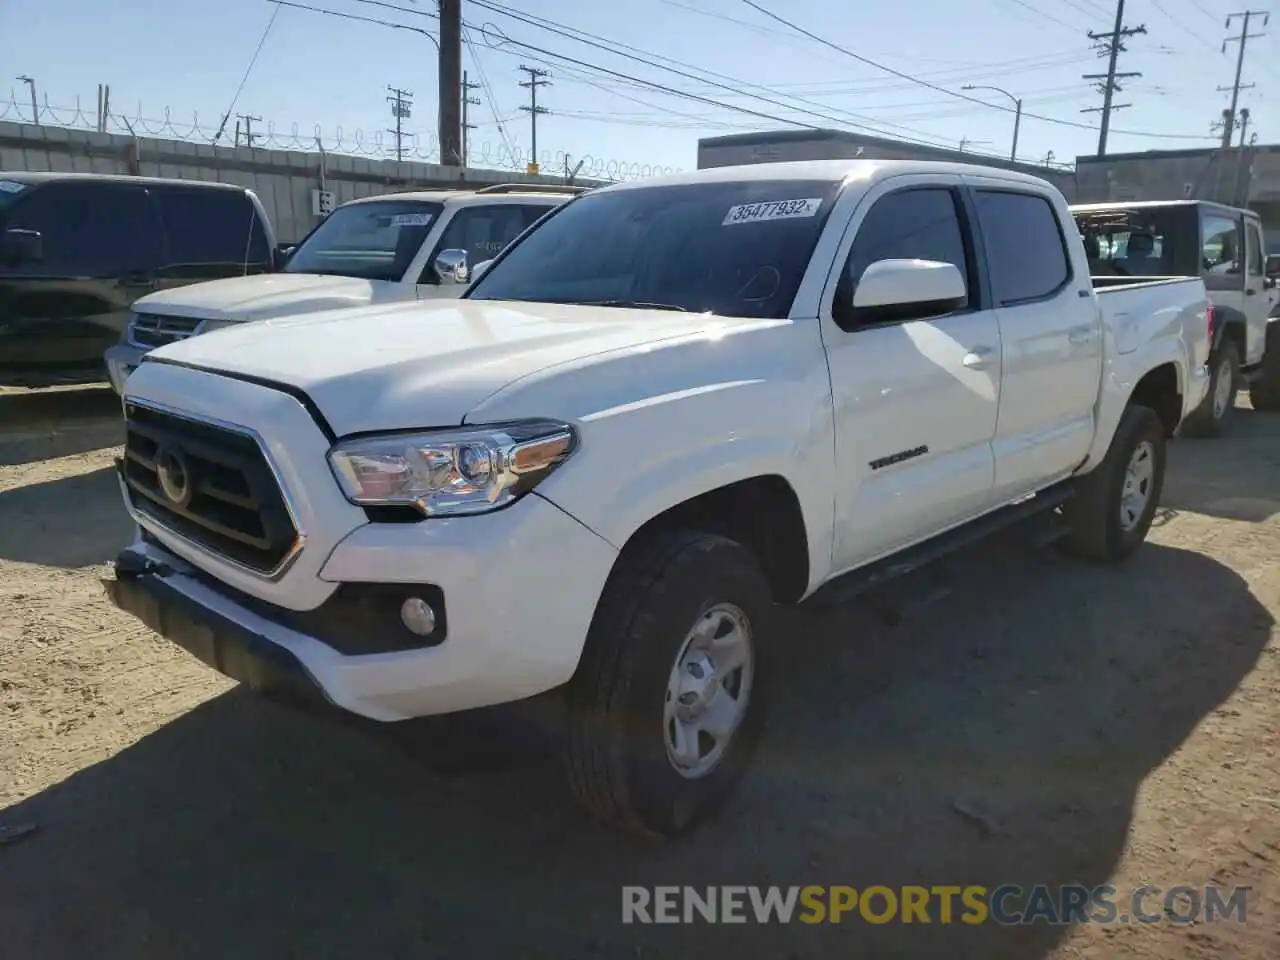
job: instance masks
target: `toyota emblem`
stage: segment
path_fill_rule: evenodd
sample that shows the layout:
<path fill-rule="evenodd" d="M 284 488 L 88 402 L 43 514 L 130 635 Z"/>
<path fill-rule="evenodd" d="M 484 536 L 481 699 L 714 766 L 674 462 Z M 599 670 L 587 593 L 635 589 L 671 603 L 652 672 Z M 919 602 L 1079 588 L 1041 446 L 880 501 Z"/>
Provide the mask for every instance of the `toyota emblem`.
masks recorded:
<path fill-rule="evenodd" d="M 162 446 L 157 449 L 155 456 L 155 463 L 157 478 L 162 492 L 173 505 L 184 508 L 191 499 L 194 491 L 189 469 L 180 452 Z"/>

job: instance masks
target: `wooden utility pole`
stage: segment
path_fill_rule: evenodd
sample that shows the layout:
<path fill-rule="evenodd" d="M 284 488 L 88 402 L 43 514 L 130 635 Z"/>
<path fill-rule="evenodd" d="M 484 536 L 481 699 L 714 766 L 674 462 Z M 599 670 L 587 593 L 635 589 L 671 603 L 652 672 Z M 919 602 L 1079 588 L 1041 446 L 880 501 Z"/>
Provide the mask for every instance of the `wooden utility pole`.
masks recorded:
<path fill-rule="evenodd" d="M 469 131 L 476 126 L 468 121 L 469 106 L 481 104 L 481 100 L 470 96 L 470 90 L 480 88 L 482 84 L 469 82 L 467 73 L 463 71 L 461 89 L 462 93 L 461 110 L 461 165 L 466 168 L 469 162 Z"/>
<path fill-rule="evenodd" d="M 523 111 L 529 113 L 531 121 L 531 157 L 526 171 L 530 174 L 538 174 L 537 129 L 537 116 L 547 114 L 551 111 L 537 103 L 537 88 L 551 85 L 551 81 L 547 79 L 550 75 L 548 71 L 538 68 L 521 65 L 518 69 L 529 76 L 529 80 L 520 83 L 521 87 L 529 89 L 530 93 L 530 105 L 519 107 Z"/>
<path fill-rule="evenodd" d="M 1112 111 L 1131 106 L 1127 104 L 1116 105 L 1113 101 L 1114 94 L 1122 89 L 1116 82 L 1120 79 L 1140 77 L 1140 72 L 1117 73 L 1118 54 L 1124 51 L 1123 41 L 1130 36 L 1147 33 L 1145 25 L 1131 28 L 1123 26 L 1124 0 L 1117 0 L 1116 14 L 1112 30 L 1108 33 L 1089 32 L 1088 37 L 1098 43 L 1101 52 L 1108 57 L 1108 69 L 1106 74 L 1083 75 L 1083 79 L 1100 80 L 1098 86 L 1104 97 L 1102 107 L 1082 109 L 1082 113 L 1101 112 L 1101 117 L 1097 155 L 1105 155 Z"/>
<path fill-rule="evenodd" d="M 1269 14 L 1265 11 L 1247 10 L 1228 15 L 1225 28 L 1230 29 L 1233 19 L 1243 18 L 1241 34 L 1235 37 L 1228 37 L 1223 41 L 1222 50 L 1225 54 L 1228 43 L 1237 42 L 1239 46 L 1234 82 L 1230 90 L 1232 95 L 1229 113 L 1225 118 L 1222 143 L 1224 147 L 1230 147 L 1236 121 L 1239 96 L 1241 90 L 1251 88 L 1253 84 L 1242 86 L 1241 82 L 1246 44 L 1248 40 L 1263 37 L 1263 33 L 1249 34 L 1250 19 L 1254 17 L 1261 17 L 1263 27 L 1269 23 Z M 1219 92 L 1225 92 L 1226 88 L 1219 88 Z"/>
<path fill-rule="evenodd" d="M 463 166 L 462 145 L 462 82 L 461 51 L 462 40 L 461 25 L 461 0 L 439 0 L 440 35 L 439 40 L 438 114 L 441 165 Z"/>
<path fill-rule="evenodd" d="M 395 149 L 397 161 L 402 161 L 404 156 L 402 122 L 411 117 L 412 97 L 412 92 L 399 88 L 388 86 L 387 89 L 390 95 L 385 99 L 391 104 L 392 114 L 395 119 L 395 127 L 387 132 L 393 134 L 395 141 Z"/>

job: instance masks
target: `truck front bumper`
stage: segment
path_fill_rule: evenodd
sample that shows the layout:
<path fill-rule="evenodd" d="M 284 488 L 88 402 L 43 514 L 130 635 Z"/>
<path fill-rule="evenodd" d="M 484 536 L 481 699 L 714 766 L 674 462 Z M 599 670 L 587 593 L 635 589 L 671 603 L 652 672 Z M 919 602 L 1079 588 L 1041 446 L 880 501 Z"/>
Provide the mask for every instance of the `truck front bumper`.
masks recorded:
<path fill-rule="evenodd" d="M 109 379 L 112 387 L 118 395 L 123 395 L 125 382 L 132 371 L 139 365 L 144 354 L 143 350 L 130 344 L 120 343 L 110 348 L 105 352 L 104 357 Z"/>
<path fill-rule="evenodd" d="M 319 607 L 291 610 L 234 589 L 170 551 L 154 537 L 141 537 L 117 557 L 115 579 L 103 581 L 111 602 L 227 676 L 264 691 L 286 690 L 372 720 L 390 721 L 462 711 L 525 699 L 568 682 L 576 669 L 596 605 L 618 552 L 611 545 L 535 493 L 513 507 L 482 516 L 408 524 L 365 524 L 337 544 L 323 567 L 319 585 L 328 588 Z M 401 604 L 410 597 L 422 598 L 436 610 L 437 633 L 415 641 L 402 621 Z M 372 594 L 386 602 L 360 606 Z M 354 603 L 344 600 L 344 590 L 357 595 Z"/>

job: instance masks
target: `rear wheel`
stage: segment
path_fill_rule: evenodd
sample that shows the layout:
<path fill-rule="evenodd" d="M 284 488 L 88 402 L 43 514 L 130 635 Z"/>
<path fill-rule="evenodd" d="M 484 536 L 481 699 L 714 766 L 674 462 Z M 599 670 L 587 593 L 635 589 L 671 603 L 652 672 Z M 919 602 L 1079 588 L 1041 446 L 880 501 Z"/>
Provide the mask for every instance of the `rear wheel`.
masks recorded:
<path fill-rule="evenodd" d="M 1211 378 L 1208 394 L 1202 404 L 1183 423 L 1182 432 L 1185 436 L 1203 438 L 1219 437 L 1225 433 L 1234 415 L 1235 399 L 1238 391 L 1240 358 L 1236 343 L 1224 341 L 1211 361 Z"/>
<path fill-rule="evenodd" d="M 674 531 L 648 537 L 624 550 L 598 607 L 578 669 L 569 685 L 565 760 L 570 783 L 577 797 L 598 819 L 611 826 L 651 837 L 670 837 L 686 832 L 721 807 L 749 763 L 763 724 L 771 610 L 770 587 L 754 556 L 739 544 L 715 535 L 690 531 Z"/>
<path fill-rule="evenodd" d="M 1148 408 L 1132 404 L 1123 415 L 1106 457 L 1093 471 L 1079 479 L 1076 495 L 1064 505 L 1063 511 L 1070 529 L 1063 548 L 1082 559 L 1105 562 L 1122 560 L 1134 552 L 1146 538 L 1159 503 L 1165 471 L 1166 443 L 1164 427 L 1157 414 Z"/>
<path fill-rule="evenodd" d="M 1254 410 L 1268 412 L 1280 411 L 1280 318 L 1274 318 L 1269 322 L 1265 346 L 1265 351 L 1262 367 L 1250 386 L 1250 401 Z"/>

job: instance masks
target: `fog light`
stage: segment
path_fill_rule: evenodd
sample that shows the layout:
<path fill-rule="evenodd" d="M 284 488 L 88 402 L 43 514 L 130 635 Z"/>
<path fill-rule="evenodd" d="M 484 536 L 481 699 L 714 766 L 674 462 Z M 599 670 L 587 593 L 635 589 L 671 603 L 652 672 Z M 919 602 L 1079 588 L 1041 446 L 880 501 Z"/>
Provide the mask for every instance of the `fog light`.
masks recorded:
<path fill-rule="evenodd" d="M 435 630 L 435 613 L 431 606 L 420 598 L 412 597 L 405 600 L 402 604 L 400 614 L 402 622 L 407 629 L 418 636 L 428 636 Z"/>

